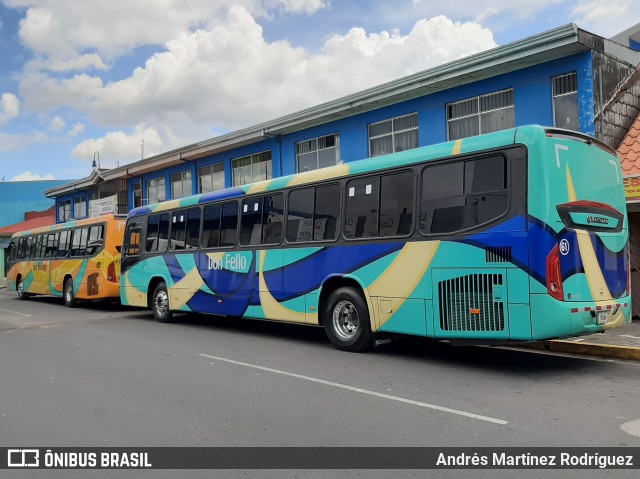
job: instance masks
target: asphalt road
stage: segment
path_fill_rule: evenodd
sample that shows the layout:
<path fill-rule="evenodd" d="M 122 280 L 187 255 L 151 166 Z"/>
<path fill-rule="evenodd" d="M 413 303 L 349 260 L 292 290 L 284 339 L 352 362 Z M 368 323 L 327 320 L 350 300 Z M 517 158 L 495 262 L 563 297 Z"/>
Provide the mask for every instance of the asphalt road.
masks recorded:
<path fill-rule="evenodd" d="M 640 365 L 492 348 L 456 348 L 420 339 L 398 341 L 367 354 L 343 353 L 332 348 L 321 329 L 273 323 L 206 316 L 185 316 L 176 324 L 157 324 L 149 312 L 108 303 L 84 304 L 74 309 L 65 308 L 59 299 L 41 297 L 19 302 L 11 291 L 0 291 L 0 447 L 56 446 L 137 447 L 166 446 L 475 446 L 640 446 L 640 429 L 631 422 L 640 420 Z M 355 475 L 367 477 L 603 477 L 602 471 L 456 471 L 403 471 L 399 473 L 363 471 Z M 34 477 L 229 477 L 229 471 L 188 471 L 179 475 L 157 471 L 31 471 Z M 246 471 L 242 477 L 345 477 L 345 471 Z M 611 477 L 637 477 L 637 471 L 603 471 Z M 20 471 L 12 471 L 11 477 L 28 477 Z"/>

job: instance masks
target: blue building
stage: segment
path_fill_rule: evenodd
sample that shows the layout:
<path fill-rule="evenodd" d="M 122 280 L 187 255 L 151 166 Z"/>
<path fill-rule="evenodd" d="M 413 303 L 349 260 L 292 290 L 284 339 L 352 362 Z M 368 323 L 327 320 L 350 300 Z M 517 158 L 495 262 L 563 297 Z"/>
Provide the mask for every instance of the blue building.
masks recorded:
<path fill-rule="evenodd" d="M 591 34 L 571 24 L 547 32 L 427 70 L 280 118 L 161 154 L 110 170 L 94 170 L 89 177 L 49 189 L 46 194 L 57 201 L 58 222 L 89 214 L 94 205 L 124 213 L 137 206 L 290 174 L 526 124 L 539 124 L 571 129 L 597 137 L 616 148 L 640 110 L 640 52 L 633 49 L 636 44 L 631 31 L 625 45 Z"/>

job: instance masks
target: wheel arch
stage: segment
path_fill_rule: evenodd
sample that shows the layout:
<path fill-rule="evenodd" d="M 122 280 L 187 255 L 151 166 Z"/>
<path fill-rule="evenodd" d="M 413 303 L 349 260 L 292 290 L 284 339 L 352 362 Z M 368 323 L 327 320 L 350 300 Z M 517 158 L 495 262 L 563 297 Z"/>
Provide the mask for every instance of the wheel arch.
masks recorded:
<path fill-rule="evenodd" d="M 147 305 L 148 309 L 152 309 L 153 295 L 155 290 L 160 283 L 165 283 L 169 291 L 169 284 L 164 276 L 160 275 L 156 275 L 151 278 L 148 285 L 147 292 Z M 169 307 L 170 305 L 170 296 L 169 298 Z"/>
<path fill-rule="evenodd" d="M 350 287 L 359 291 L 363 296 L 368 307 L 371 326 L 371 331 L 376 331 L 378 322 L 377 319 L 377 308 L 373 307 L 374 305 L 373 301 L 369 294 L 367 287 L 360 277 L 349 274 L 347 275 L 330 275 L 321 283 L 320 294 L 318 304 L 318 325 L 324 326 L 327 302 L 332 292 L 341 287 Z"/>

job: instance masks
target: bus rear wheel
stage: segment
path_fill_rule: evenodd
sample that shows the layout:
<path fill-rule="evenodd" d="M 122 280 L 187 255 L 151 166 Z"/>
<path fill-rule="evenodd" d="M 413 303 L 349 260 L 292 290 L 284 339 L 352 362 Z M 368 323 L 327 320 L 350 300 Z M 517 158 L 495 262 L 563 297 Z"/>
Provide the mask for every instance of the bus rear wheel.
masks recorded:
<path fill-rule="evenodd" d="M 73 280 L 69 277 L 64 284 L 64 302 L 67 307 L 72 308 L 76 305 L 76 301 L 74 293 Z"/>
<path fill-rule="evenodd" d="M 369 350 L 373 347 L 373 334 L 371 330 L 369 311 L 365 300 L 361 293 L 353 288 L 347 287 L 341 287 L 332 292 L 328 299 L 325 311 L 324 325 L 326 333 L 331 343 L 338 349 L 351 352 L 363 352 Z"/>
<path fill-rule="evenodd" d="M 158 322 L 165 323 L 171 322 L 173 319 L 173 313 L 170 309 L 168 291 L 165 283 L 161 281 L 154 290 L 152 301 L 152 309 L 154 317 Z"/>
<path fill-rule="evenodd" d="M 25 300 L 29 297 L 27 293 L 25 293 L 24 288 L 24 284 L 22 280 L 23 279 L 19 279 L 16 286 L 17 292 L 17 293 L 19 300 Z"/>

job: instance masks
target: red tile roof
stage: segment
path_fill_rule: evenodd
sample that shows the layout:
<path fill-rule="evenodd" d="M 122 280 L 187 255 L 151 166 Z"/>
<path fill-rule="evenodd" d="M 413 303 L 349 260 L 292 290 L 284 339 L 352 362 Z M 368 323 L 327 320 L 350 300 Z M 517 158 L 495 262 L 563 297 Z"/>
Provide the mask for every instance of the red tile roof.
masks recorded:
<path fill-rule="evenodd" d="M 18 223 L 0 228 L 0 236 L 10 236 L 14 233 L 52 225 L 56 223 L 56 217 L 55 206 L 47 210 L 48 215 L 34 218 Z"/>
<path fill-rule="evenodd" d="M 627 134 L 619 146 L 617 151 L 620 157 L 623 172 L 623 176 L 636 175 L 640 175 L 640 115 L 638 115 L 631 126 Z"/>

